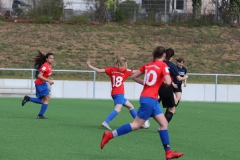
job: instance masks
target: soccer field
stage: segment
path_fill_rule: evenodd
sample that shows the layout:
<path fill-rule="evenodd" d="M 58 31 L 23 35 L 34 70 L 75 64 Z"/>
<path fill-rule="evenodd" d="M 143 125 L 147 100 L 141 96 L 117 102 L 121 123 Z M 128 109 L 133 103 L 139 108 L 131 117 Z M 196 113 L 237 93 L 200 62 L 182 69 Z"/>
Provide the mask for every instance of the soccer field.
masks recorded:
<path fill-rule="evenodd" d="M 151 117 L 150 121 L 151 125 L 149 129 L 141 129 L 120 137 L 115 138 L 108 143 L 102 151 L 100 148 L 100 143 L 104 129 L 99 125 L 113 109 L 113 100 L 61 99 L 52 99 L 45 115 L 48 119 L 44 120 L 36 119 L 38 113 L 41 105 L 28 102 L 22 108 L 21 103 L 22 98 L 0 98 L 0 159 L 3 160 L 150 160 L 165 159 L 164 151 L 157 131 L 158 125 Z M 177 112 L 169 125 L 170 143 L 172 150 L 182 151 L 186 154 L 179 159 L 186 160 L 240 160 L 240 155 L 238 154 L 240 145 L 239 129 L 240 103 L 188 102 L 181 102 L 177 108 Z M 115 129 L 121 125 L 133 121 L 127 109 L 123 108 L 121 113 L 109 124 L 111 128 Z M 139 101 L 131 101 L 137 110 L 139 105 Z"/>

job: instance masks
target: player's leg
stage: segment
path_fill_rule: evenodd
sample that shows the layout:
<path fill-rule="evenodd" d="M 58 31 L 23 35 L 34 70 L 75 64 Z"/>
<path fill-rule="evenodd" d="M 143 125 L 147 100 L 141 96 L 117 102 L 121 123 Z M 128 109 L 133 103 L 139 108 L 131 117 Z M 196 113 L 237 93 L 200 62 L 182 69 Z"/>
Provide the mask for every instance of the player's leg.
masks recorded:
<path fill-rule="evenodd" d="M 177 99 L 176 106 L 178 105 L 181 100 L 182 94 L 181 92 L 175 92 L 176 98 Z"/>
<path fill-rule="evenodd" d="M 108 125 L 110 121 L 114 119 L 120 112 L 122 108 L 123 104 L 128 100 L 125 99 L 123 94 L 116 94 L 118 95 L 113 95 L 112 97 L 114 101 L 115 109 L 110 112 L 110 113 L 101 125 L 107 129 L 109 130 L 113 130 L 108 126 L 110 125 Z"/>
<path fill-rule="evenodd" d="M 48 105 L 50 101 L 50 95 L 49 95 L 42 97 L 42 99 L 43 103 L 42 103 L 40 111 L 37 117 L 39 119 L 46 119 L 46 117 L 44 117 L 44 113 L 45 113 L 48 107 Z"/>
<path fill-rule="evenodd" d="M 45 113 L 48 107 L 48 105 L 50 101 L 50 96 L 47 84 L 46 83 L 45 81 L 43 84 L 38 87 L 38 92 L 39 90 L 38 97 L 39 99 L 41 96 L 42 100 L 42 103 L 40 111 L 37 117 L 39 119 L 46 119 L 46 117 L 44 117 L 44 113 Z"/>
<path fill-rule="evenodd" d="M 161 139 L 162 144 L 164 148 L 165 152 L 166 159 L 169 160 L 175 158 L 181 157 L 184 153 L 182 152 L 173 152 L 170 147 L 170 142 L 168 130 L 168 123 L 164 115 L 163 114 L 159 114 L 155 116 L 154 115 L 154 119 L 158 122 L 159 126 L 160 126 L 158 130 L 160 139 Z"/>
<path fill-rule="evenodd" d="M 133 118 L 135 118 L 137 114 L 137 113 L 133 105 L 127 100 L 126 101 L 124 105 L 124 107 L 128 108 L 130 113 Z M 141 128 L 144 128 L 144 126 L 149 125 L 149 124 L 150 123 L 148 119 L 144 124 L 144 125 L 141 126 Z"/>
<path fill-rule="evenodd" d="M 137 115 L 132 123 L 125 124 L 120 127 L 117 129 L 111 132 L 104 132 L 103 135 L 102 140 L 100 145 L 102 150 L 104 146 L 111 138 L 117 137 L 128 133 L 134 130 L 136 130 L 140 128 L 146 121 L 150 116 L 151 114 L 152 108 L 150 107 L 154 107 L 153 103 L 153 99 L 151 98 L 140 98 L 140 101 L 141 105 L 137 113 Z M 156 103 L 156 100 L 155 101 Z"/>
<path fill-rule="evenodd" d="M 126 101 L 124 104 L 124 107 L 128 108 L 130 113 L 133 118 L 135 118 L 137 114 L 136 110 L 135 110 L 133 105 L 127 100 Z"/>
<path fill-rule="evenodd" d="M 115 107 L 115 109 L 110 112 L 106 118 L 102 123 L 101 125 L 107 129 L 110 130 L 112 130 L 108 124 L 109 124 L 111 120 L 112 120 L 118 115 L 121 110 L 122 106 L 122 104 L 116 104 Z"/>
<path fill-rule="evenodd" d="M 132 123 L 125 124 L 121 126 L 115 130 L 111 132 L 109 132 L 105 131 L 103 134 L 102 140 L 100 145 L 101 149 L 103 149 L 105 145 L 106 144 L 113 138 L 124 135 L 130 132 L 138 129 L 144 124 L 146 120 L 142 119 L 137 116 L 136 117 Z"/>
<path fill-rule="evenodd" d="M 167 119 L 168 123 L 170 122 L 172 118 L 174 113 L 175 113 L 175 108 L 174 104 L 175 106 L 174 98 L 170 97 L 166 98 L 163 98 L 162 101 L 163 108 L 166 108 L 165 117 Z"/>
<path fill-rule="evenodd" d="M 25 95 L 22 101 L 22 106 L 24 106 L 26 102 L 30 101 L 31 102 L 39 104 L 42 104 L 42 99 L 40 98 L 38 98 L 38 94 L 39 90 L 38 92 L 38 87 L 36 84 L 36 94 L 37 98 L 32 97 Z"/>
<path fill-rule="evenodd" d="M 170 122 L 172 118 L 174 113 L 175 113 L 175 97 L 173 93 L 173 87 L 171 84 L 167 89 L 163 90 L 165 91 L 160 94 L 165 95 L 162 99 L 163 108 L 166 108 L 165 116 L 169 124 L 169 122 Z"/>

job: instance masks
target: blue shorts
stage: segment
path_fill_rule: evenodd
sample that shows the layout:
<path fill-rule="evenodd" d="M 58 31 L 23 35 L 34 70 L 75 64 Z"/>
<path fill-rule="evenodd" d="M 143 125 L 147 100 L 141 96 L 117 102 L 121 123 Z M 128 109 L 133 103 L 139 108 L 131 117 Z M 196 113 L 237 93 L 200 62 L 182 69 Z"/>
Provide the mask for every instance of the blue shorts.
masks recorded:
<path fill-rule="evenodd" d="M 124 105 L 125 104 L 127 100 L 124 96 L 124 94 L 115 94 L 117 95 L 112 95 L 112 97 L 114 101 L 114 105 L 119 104 Z"/>
<path fill-rule="evenodd" d="M 153 99 L 154 98 L 144 97 L 140 97 L 140 105 L 141 105 L 138 110 L 137 115 L 138 117 L 142 119 L 147 120 L 150 118 L 148 117 L 154 117 L 159 114 L 162 114 L 163 113 L 161 108 L 157 100 Z"/>
<path fill-rule="evenodd" d="M 45 96 L 49 95 L 50 94 L 49 91 L 48 87 L 45 81 L 43 84 L 39 85 L 35 84 L 36 90 L 36 96 L 40 99 Z"/>

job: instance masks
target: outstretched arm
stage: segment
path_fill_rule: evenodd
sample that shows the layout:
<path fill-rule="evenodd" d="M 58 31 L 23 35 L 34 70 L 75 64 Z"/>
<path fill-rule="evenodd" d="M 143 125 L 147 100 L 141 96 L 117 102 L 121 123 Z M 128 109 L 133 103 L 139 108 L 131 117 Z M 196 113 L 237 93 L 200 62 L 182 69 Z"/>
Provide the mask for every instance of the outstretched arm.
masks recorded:
<path fill-rule="evenodd" d="M 105 69 L 100 69 L 95 67 L 90 64 L 90 60 L 88 60 L 87 63 L 88 67 L 95 71 L 100 73 L 105 72 Z"/>

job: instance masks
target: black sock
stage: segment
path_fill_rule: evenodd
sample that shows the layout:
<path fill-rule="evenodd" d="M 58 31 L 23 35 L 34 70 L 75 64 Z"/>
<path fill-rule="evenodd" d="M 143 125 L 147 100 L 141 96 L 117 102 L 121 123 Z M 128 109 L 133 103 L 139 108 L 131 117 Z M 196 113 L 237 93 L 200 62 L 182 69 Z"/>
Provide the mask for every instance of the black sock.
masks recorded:
<path fill-rule="evenodd" d="M 170 122 L 173 116 L 173 113 L 169 111 L 168 112 L 168 108 L 165 113 L 165 118 L 167 119 L 168 123 Z"/>

